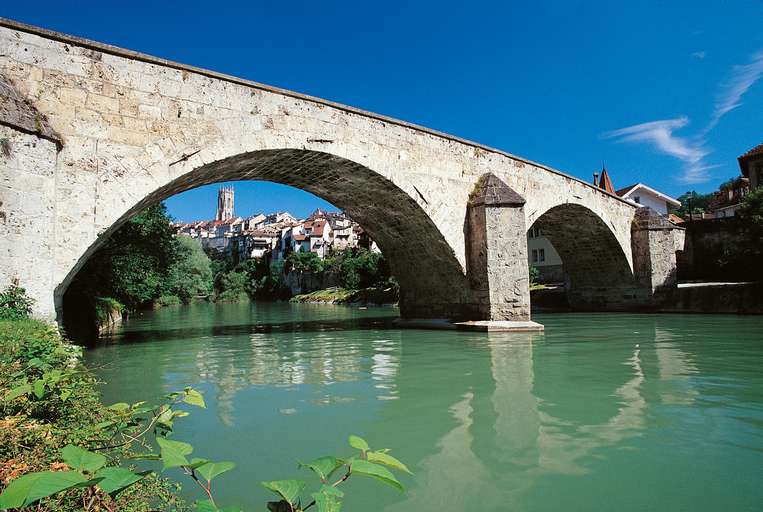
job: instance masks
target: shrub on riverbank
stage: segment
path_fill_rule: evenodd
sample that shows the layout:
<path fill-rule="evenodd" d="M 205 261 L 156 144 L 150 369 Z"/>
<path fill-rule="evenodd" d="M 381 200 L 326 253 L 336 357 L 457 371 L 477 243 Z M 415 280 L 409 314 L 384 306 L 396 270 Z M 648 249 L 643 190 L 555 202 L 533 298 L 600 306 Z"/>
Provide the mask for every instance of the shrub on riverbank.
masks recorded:
<path fill-rule="evenodd" d="M 17 281 L 15 280 L 0 293 L 0 320 L 14 320 L 26 318 L 30 315 L 33 302 L 31 298 L 26 295 L 25 289 L 19 286 Z"/>
<path fill-rule="evenodd" d="M 101 403 L 94 378 L 80 362 L 81 349 L 66 342 L 53 326 L 34 320 L 0 321 L 0 425 L 0 491 L 22 475 L 38 471 L 58 472 L 68 469 L 61 461 L 61 449 L 68 444 L 86 446 L 102 434 L 99 425 L 113 419 L 116 413 Z M 114 499 L 105 494 L 82 489 L 75 489 L 42 502 L 38 510 L 63 512 L 86 509 L 105 509 L 127 511 L 165 510 L 169 509 L 186 510 L 184 503 L 175 496 L 176 486 L 154 476 L 149 476 Z M 130 455 L 123 451 L 110 451 L 109 465 L 119 464 L 119 458 Z"/>

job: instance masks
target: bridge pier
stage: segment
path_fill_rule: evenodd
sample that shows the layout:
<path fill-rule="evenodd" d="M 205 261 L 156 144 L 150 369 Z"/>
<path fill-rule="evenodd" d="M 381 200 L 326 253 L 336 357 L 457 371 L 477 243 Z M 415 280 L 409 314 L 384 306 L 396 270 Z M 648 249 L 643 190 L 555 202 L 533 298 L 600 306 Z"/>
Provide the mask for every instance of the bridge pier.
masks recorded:
<path fill-rule="evenodd" d="M 648 307 L 659 307 L 669 298 L 670 294 L 677 286 L 677 272 L 676 251 L 683 248 L 685 237 L 685 230 L 670 223 L 665 217 L 648 207 L 642 207 L 636 211 L 631 228 L 631 236 L 634 278 L 643 295 L 641 299 L 642 305 Z"/>
<path fill-rule="evenodd" d="M 467 257 L 466 261 L 467 273 L 481 319 L 493 321 L 530 321 L 530 300 L 525 217 L 524 208 L 525 200 L 491 172 L 480 177 L 468 201 L 465 234 Z"/>

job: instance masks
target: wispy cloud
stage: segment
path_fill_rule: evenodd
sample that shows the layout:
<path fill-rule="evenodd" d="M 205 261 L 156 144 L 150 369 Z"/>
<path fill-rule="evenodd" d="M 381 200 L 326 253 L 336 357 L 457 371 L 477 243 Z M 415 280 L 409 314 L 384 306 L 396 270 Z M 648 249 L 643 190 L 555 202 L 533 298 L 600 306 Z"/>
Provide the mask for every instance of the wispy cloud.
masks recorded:
<path fill-rule="evenodd" d="M 760 79 L 763 74 L 763 50 L 754 55 L 748 64 L 734 66 L 731 75 L 724 85 L 722 91 L 715 104 L 713 114 L 710 121 L 706 127 L 704 133 L 708 132 L 715 127 L 722 117 L 727 113 L 741 105 L 742 96 Z"/>
<path fill-rule="evenodd" d="M 691 52 L 691 56 L 701 60 L 705 58 L 706 54 L 706 52 L 704 51 L 696 51 L 692 53 Z"/>
<path fill-rule="evenodd" d="M 743 96 L 763 75 L 763 50 L 753 55 L 749 63 L 733 67 L 731 75 L 725 82 L 715 103 L 713 112 L 707 125 L 695 136 L 681 136 L 673 133 L 689 125 L 689 119 L 685 116 L 672 119 L 660 120 L 643 123 L 611 131 L 604 134 L 604 138 L 614 138 L 621 142 L 648 143 L 660 152 L 678 159 L 683 162 L 683 173 L 678 180 L 691 184 L 706 182 L 712 177 L 710 171 L 721 166 L 716 164 L 709 164 L 704 160 L 711 152 L 706 143 L 705 137 L 718 123 L 724 115 L 741 105 Z M 696 52 L 691 55 L 698 58 L 704 58 L 706 52 Z"/>
<path fill-rule="evenodd" d="M 688 125 L 689 119 L 684 116 L 679 118 L 647 122 L 611 131 L 604 134 L 604 138 L 615 138 L 622 142 L 639 142 L 651 144 L 660 152 L 681 160 L 684 164 L 684 172 L 681 179 L 686 182 L 695 183 L 705 181 L 710 178 L 708 171 L 713 167 L 703 163 L 703 158 L 710 153 L 704 146 L 705 141 L 678 136 L 674 132 Z"/>

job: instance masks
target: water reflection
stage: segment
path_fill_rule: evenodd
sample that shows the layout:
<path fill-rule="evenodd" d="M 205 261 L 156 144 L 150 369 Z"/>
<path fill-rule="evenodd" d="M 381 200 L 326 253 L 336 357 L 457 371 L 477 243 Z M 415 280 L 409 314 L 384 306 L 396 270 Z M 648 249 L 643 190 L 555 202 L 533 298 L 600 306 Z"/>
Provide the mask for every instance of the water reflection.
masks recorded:
<path fill-rule="evenodd" d="M 763 325 L 736 320 L 737 336 L 722 345 L 718 334 L 733 325 L 722 318 L 628 315 L 548 316 L 546 335 L 491 335 L 387 329 L 383 312 L 337 309 L 332 320 L 323 308 L 316 313 L 284 308 L 238 309 L 236 314 L 193 310 L 185 321 L 181 312 L 172 312 L 172 320 L 146 318 L 118 342 L 88 354 L 105 380 L 104 395 L 120 400 L 150 397 L 189 384 L 201 387 L 211 408 L 190 417 L 180 433 L 191 442 L 202 441 L 217 457 L 235 460 L 244 478 L 226 481 L 220 496 L 254 508 L 267 496 L 253 491 L 246 482 L 294 476 L 294 461 L 343 449 L 343 441 L 350 432 L 364 435 L 377 446 L 388 446 L 407 461 L 417 476 L 404 480 L 410 491 L 400 496 L 361 481 L 354 484 L 345 507 L 349 510 L 544 510 L 561 507 L 599 510 L 606 495 L 607 507 L 622 510 L 655 509 L 653 496 L 678 496 L 678 508 L 702 510 L 706 503 L 693 499 L 730 468 L 759 474 L 759 457 L 763 450 L 763 379 L 757 369 L 763 360 Z M 763 496 L 753 483 L 743 480 L 712 487 L 712 494 L 741 506 Z M 698 447 L 715 458 L 714 468 L 698 468 L 695 459 Z M 649 497 L 624 483 L 637 480 L 653 489 Z M 285 327 L 299 324 L 311 326 L 307 331 Z M 671 450 L 670 464 L 665 464 L 665 450 Z M 692 492 L 675 494 L 677 485 Z M 246 328 L 245 319 L 257 318 Z M 681 477 L 691 473 L 692 483 Z"/>

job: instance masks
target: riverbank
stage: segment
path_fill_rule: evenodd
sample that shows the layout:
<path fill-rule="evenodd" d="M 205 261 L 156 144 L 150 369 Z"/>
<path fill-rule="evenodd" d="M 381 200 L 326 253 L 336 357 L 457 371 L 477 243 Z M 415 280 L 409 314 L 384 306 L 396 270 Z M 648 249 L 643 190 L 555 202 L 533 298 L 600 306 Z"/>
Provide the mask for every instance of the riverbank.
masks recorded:
<path fill-rule="evenodd" d="M 398 299 L 395 288 L 368 288 L 357 290 L 349 289 L 338 287 L 331 287 L 325 289 L 317 290 L 309 293 L 296 295 L 289 300 L 293 303 L 308 303 L 341 304 L 378 305 L 392 305 L 396 304 Z"/>
<path fill-rule="evenodd" d="M 68 469 L 62 461 L 61 450 L 67 443 L 88 448 L 98 438 L 100 425 L 113 420 L 116 412 L 102 403 L 95 378 L 82 362 L 82 349 L 66 341 L 52 325 L 30 319 L 0 321 L 0 493 L 12 481 L 26 474 L 41 471 L 64 471 Z M 188 510 L 183 501 L 176 496 L 177 486 L 152 474 L 114 498 L 102 493 L 90 496 L 86 489 L 75 489 L 54 497 L 43 500 L 37 510 L 66 512 L 83 509 L 83 503 L 90 502 L 89 510 L 116 510 L 134 512 L 161 509 Z M 129 457 L 129 451 L 110 452 L 111 464 L 119 464 L 121 458 Z"/>

